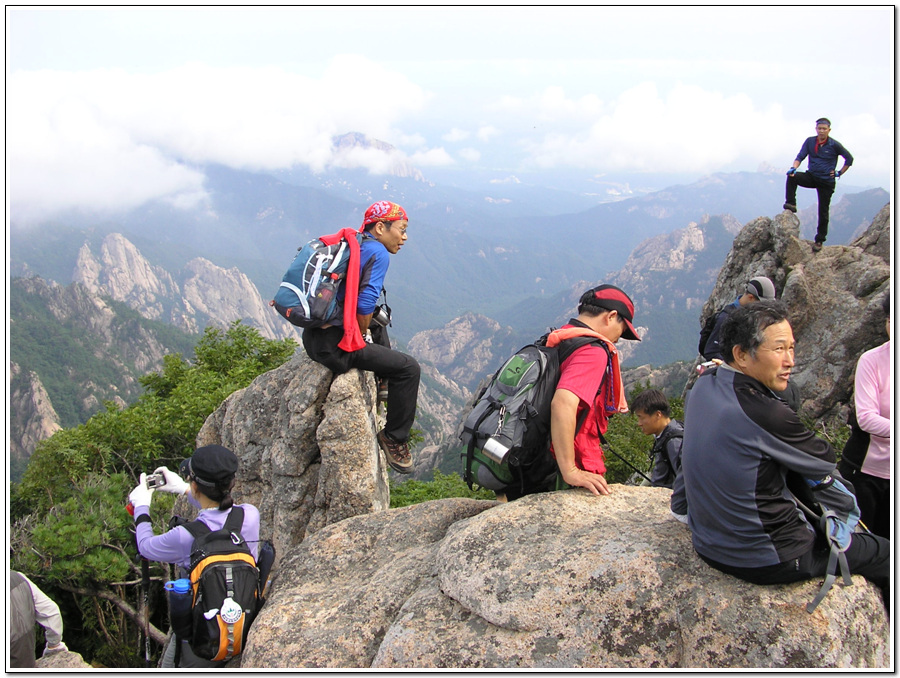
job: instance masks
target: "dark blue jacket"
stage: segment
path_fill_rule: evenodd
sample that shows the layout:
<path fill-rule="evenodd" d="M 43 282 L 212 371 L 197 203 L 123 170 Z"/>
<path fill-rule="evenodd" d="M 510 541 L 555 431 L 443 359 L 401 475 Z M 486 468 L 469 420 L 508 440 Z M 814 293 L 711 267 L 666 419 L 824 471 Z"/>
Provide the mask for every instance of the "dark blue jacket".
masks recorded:
<path fill-rule="evenodd" d="M 834 177 L 830 175 L 836 168 L 839 156 L 843 157 L 847 166 L 853 165 L 853 156 L 836 140 L 829 137 L 823 145 L 816 150 L 817 136 L 806 138 L 795 160 L 799 162 L 808 157 L 808 172 L 818 178 L 834 182 Z"/>

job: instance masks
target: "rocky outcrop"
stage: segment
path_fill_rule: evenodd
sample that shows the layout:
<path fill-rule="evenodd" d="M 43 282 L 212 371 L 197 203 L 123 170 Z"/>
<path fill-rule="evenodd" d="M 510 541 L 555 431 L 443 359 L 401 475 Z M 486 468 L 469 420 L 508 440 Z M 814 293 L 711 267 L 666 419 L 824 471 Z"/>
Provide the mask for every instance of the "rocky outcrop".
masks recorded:
<path fill-rule="evenodd" d="M 81 247 L 71 281 L 81 283 L 95 294 L 104 294 L 139 310 L 143 316 L 151 319 L 171 321 L 167 313 L 168 302 L 178 294 L 178 287 L 171 275 L 161 267 L 151 265 L 131 242 L 119 234 L 110 234 L 103 241 L 99 255 L 95 257 L 86 243 Z M 197 332 L 197 327 L 182 327 L 188 331 Z"/>
<path fill-rule="evenodd" d="M 645 385 L 649 383 L 649 387 L 661 390 L 668 398 L 680 396 L 693 368 L 693 364 L 681 361 L 657 368 L 648 365 L 644 365 L 634 368 L 622 369 L 622 380 L 626 391 L 629 395 L 635 385 Z"/>
<path fill-rule="evenodd" d="M 486 373 L 493 373 L 507 354 L 517 349 L 511 328 L 503 327 L 496 321 L 478 314 L 467 313 L 437 329 L 420 332 L 413 336 L 408 345 L 412 354 L 434 365 L 440 372 L 468 389 L 472 389 Z"/>
<path fill-rule="evenodd" d="M 80 653 L 67 651 L 62 651 L 49 654 L 36 660 L 36 670 L 49 672 L 51 671 L 55 672 L 76 669 L 91 669 L 93 667 L 85 661 Z"/>
<path fill-rule="evenodd" d="M 11 294 L 15 296 L 19 310 L 9 321 L 30 328 L 15 336 L 18 341 L 44 341 L 43 350 L 38 352 L 27 346 L 17 346 L 18 350 L 32 358 L 38 353 L 44 364 L 52 365 L 53 378 L 70 382 L 64 390 L 66 401 L 52 404 L 44 383 L 30 371 L 12 370 L 10 376 L 10 438 L 12 449 L 29 457 L 38 441 L 50 435 L 62 425 L 73 426 L 87 419 L 109 401 L 121 406 L 134 401 L 142 391 L 139 381 L 140 376 L 158 367 L 167 353 L 173 352 L 158 333 L 117 308 L 79 283 L 64 286 L 37 278 L 10 280 Z"/>
<path fill-rule="evenodd" d="M 10 417 L 8 421 L 10 431 L 9 444 L 10 463 L 25 464 L 39 441 L 48 438 L 61 428 L 58 416 L 41 381 L 34 372 L 23 373 L 16 363 L 9 363 L 10 395 L 9 406 Z"/>
<path fill-rule="evenodd" d="M 292 338 L 299 340 L 300 332 L 277 315 L 262 298 L 251 280 L 236 268 L 224 269 L 203 258 L 196 258 L 188 262 L 180 273 L 174 276 L 161 267 L 151 264 L 130 241 L 120 234 L 110 234 L 103 239 L 100 253 L 95 257 L 87 243 L 81 247 L 72 280 L 81 283 L 96 295 L 105 295 L 127 304 L 149 319 L 162 320 L 191 333 L 197 333 L 208 325 L 225 329 L 236 319 L 258 329 L 263 336 L 273 339 Z"/>
<path fill-rule="evenodd" d="M 614 274 L 610 281 L 628 292 L 643 314 L 659 309 L 687 311 L 699 308 L 705 299 L 707 291 L 714 282 L 718 266 L 727 252 L 731 239 L 740 229 L 740 223 L 730 215 L 706 216 L 699 222 L 690 222 L 687 227 L 647 239 L 633 250 L 622 269 Z"/>
<path fill-rule="evenodd" d="M 780 296 L 790 307 L 792 327 L 797 346 L 792 377 L 802 393 L 802 413 L 816 420 L 843 419 L 853 384 L 853 373 L 860 354 L 886 340 L 880 302 L 890 289 L 890 204 L 881 210 L 865 233 L 849 245 L 826 246 L 818 253 L 812 253 L 809 242 L 799 238 L 799 222 L 795 215 L 785 211 L 773 220 L 762 216 L 748 223 L 738 234 L 721 270 L 712 294 L 704 306 L 701 321 L 732 300 L 749 278 L 764 274 L 773 280 Z"/>
<path fill-rule="evenodd" d="M 878 590 L 858 576 L 851 587 L 835 586 L 812 616 L 804 608 L 820 587 L 817 581 L 770 587 L 755 586 L 711 569 L 694 554 L 687 528 L 668 517 L 668 490 L 613 485 L 610 497 L 596 498 L 581 490 L 535 495 L 507 504 L 460 499 L 443 500 L 351 518 L 321 529 L 283 558 L 268 601 L 254 625 L 243 657 L 242 668 L 415 668 L 642 668 L 821 668 L 886 667 L 891 665 L 889 626 Z"/>
<path fill-rule="evenodd" d="M 206 421 L 198 434 L 197 445 L 220 444 L 234 450 L 241 460 L 235 492 L 236 501 L 253 503 L 261 510 L 262 538 L 272 539 L 279 554 L 288 553 L 308 535 L 347 517 L 386 509 L 389 504 L 388 467 L 376 443 L 375 434 L 383 423 L 376 409 L 373 374 L 354 370 L 339 376 L 311 360 L 299 349 L 288 363 L 255 379 L 250 386 L 232 394 Z"/>

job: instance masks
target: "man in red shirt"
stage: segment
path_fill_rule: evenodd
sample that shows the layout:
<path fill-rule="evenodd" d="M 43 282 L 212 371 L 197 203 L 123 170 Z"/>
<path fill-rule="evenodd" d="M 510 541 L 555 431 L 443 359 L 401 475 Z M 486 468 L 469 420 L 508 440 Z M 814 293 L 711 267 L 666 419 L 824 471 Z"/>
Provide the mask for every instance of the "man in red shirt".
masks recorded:
<path fill-rule="evenodd" d="M 577 317 L 564 326 L 588 328 L 600 335 L 608 349 L 594 343 L 578 348 L 562 364 L 560 378 L 551 405 L 551 433 L 552 447 L 559 469 L 557 488 L 585 487 L 595 495 L 610 494 L 604 476 L 606 469 L 599 437 L 607 431 L 609 416 L 614 412 L 628 412 L 619 367 L 618 354 L 614 345 L 620 338 L 641 341 L 633 325 L 634 305 L 627 293 L 612 285 L 604 284 L 586 291 L 580 298 Z M 575 434 L 578 421 L 583 422 Z"/>

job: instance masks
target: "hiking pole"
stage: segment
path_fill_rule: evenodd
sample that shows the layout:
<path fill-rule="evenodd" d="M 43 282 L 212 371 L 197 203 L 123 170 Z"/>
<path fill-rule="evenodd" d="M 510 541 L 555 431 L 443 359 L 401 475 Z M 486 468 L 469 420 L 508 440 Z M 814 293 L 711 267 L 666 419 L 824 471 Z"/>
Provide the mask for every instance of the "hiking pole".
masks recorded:
<path fill-rule="evenodd" d="M 143 625 L 145 657 L 145 667 L 150 668 L 150 658 L 151 654 L 150 645 L 149 618 L 149 592 L 150 586 L 149 565 L 149 561 L 142 556 L 141 559 L 142 581 L 143 597 Z"/>
<path fill-rule="evenodd" d="M 613 454 L 639 475 L 652 484 L 651 479 L 627 460 L 612 449 L 605 437 L 600 431 L 599 422 L 597 423 L 597 431 L 599 440 L 604 451 L 607 450 Z"/>
<path fill-rule="evenodd" d="M 636 467 L 623 457 L 616 452 L 607 444 L 604 449 L 612 453 L 634 471 L 639 475 L 649 482 L 653 483 L 648 476 Z"/>
<path fill-rule="evenodd" d="M 149 601 L 149 590 L 150 586 L 149 565 L 149 561 L 141 555 L 139 544 L 137 544 L 137 532 L 135 532 L 137 551 L 135 561 L 139 558 L 141 562 L 142 590 L 143 596 L 143 609 L 141 613 L 142 632 L 144 636 L 145 662 L 146 667 L 150 667 L 150 642 Z M 125 507 L 126 511 L 132 516 L 134 515 L 134 507 L 129 499 Z"/>

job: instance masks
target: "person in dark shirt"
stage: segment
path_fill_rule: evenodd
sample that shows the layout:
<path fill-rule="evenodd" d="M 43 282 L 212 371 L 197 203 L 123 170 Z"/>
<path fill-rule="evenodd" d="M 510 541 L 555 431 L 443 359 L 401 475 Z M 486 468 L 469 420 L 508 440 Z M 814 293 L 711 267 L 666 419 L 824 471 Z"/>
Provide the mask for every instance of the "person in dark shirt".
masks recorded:
<path fill-rule="evenodd" d="M 844 174 L 853 163 L 853 157 L 841 143 L 829 137 L 831 129 L 830 121 L 826 118 L 821 118 L 816 121 L 817 135 L 806 139 L 787 174 L 784 209 L 796 213 L 796 194 L 798 186 L 816 189 L 818 197 L 818 228 L 812 248 L 814 252 L 820 251 L 826 239 L 828 229 L 830 204 L 835 188 L 835 180 Z M 808 172 L 796 172 L 802 161 L 808 157 Z M 842 170 L 836 171 L 838 156 L 845 158 Z"/>
<path fill-rule="evenodd" d="M 663 393 L 656 389 L 647 389 L 639 393 L 634 399 L 631 405 L 639 426 L 644 434 L 654 436 L 654 443 L 650 453 L 653 465 L 649 482 L 654 487 L 663 487 L 671 489 L 681 464 L 681 452 L 683 436 L 683 425 L 670 417 L 670 409 L 668 401 Z"/>
<path fill-rule="evenodd" d="M 765 276 L 756 276 L 748 281 L 742 293 L 730 304 L 720 310 L 716 317 L 714 326 L 702 350 L 702 354 L 705 360 L 710 361 L 715 360 L 720 361 L 724 359 L 720 345 L 722 327 L 729 314 L 741 307 L 764 299 L 769 300 L 776 300 L 776 290 L 773 282 Z"/>

